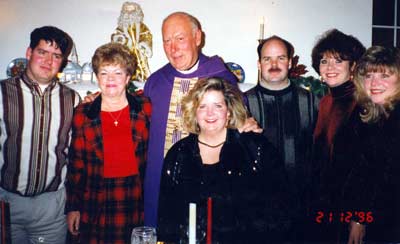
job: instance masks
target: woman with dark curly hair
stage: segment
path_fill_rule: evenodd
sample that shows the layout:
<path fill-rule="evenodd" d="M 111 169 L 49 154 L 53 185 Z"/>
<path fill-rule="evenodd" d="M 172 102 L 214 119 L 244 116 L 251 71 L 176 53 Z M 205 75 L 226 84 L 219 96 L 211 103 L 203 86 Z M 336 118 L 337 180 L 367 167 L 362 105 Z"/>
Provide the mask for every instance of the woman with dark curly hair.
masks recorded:
<path fill-rule="evenodd" d="M 365 47 L 355 37 L 343 33 L 335 28 L 324 33 L 317 42 L 312 51 L 312 65 L 316 72 L 321 75 L 321 80 L 329 86 L 329 93 L 322 98 L 320 102 L 317 122 L 314 134 L 312 172 L 312 187 L 310 215 L 313 218 L 309 221 L 317 221 L 318 216 L 322 214 L 327 215 L 331 213 L 334 215 L 340 215 L 342 197 L 341 193 L 347 176 L 351 168 L 350 165 L 342 165 L 341 162 L 333 162 L 334 155 L 333 151 L 337 143 L 336 138 L 337 134 L 347 122 L 355 106 L 355 102 L 353 95 L 355 88 L 353 81 L 353 72 L 357 62 L 365 51 Z M 323 221 L 315 223 L 315 237 L 319 241 L 331 241 L 336 240 L 341 236 L 345 225 L 337 222 L 331 223 Z"/>
<path fill-rule="evenodd" d="M 353 98 L 354 89 L 354 84 L 352 81 L 353 73 L 356 63 L 365 51 L 365 47 L 354 36 L 347 35 L 336 29 L 325 32 L 315 45 L 312 51 L 312 65 L 316 72 L 321 75 L 321 81 L 327 84 L 329 88 L 329 93 L 321 99 L 317 124 L 314 133 L 314 140 L 320 154 L 324 161 L 331 158 L 335 135 L 343 123 L 345 123 L 355 106 L 355 102 Z"/>

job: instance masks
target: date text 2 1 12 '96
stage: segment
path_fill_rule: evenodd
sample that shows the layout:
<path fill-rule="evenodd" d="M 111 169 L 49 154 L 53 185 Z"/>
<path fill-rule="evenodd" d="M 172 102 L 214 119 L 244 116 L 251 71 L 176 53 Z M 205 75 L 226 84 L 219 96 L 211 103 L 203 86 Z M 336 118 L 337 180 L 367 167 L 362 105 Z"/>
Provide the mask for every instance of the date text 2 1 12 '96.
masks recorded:
<path fill-rule="evenodd" d="M 363 211 L 352 211 L 334 212 L 330 211 L 328 212 L 322 211 L 318 211 L 316 214 L 315 221 L 318 223 L 335 223 L 339 222 L 344 223 L 349 223 L 351 220 L 356 219 L 358 223 L 365 224 L 370 223 L 374 221 L 373 215 L 371 211 L 367 212 Z"/>

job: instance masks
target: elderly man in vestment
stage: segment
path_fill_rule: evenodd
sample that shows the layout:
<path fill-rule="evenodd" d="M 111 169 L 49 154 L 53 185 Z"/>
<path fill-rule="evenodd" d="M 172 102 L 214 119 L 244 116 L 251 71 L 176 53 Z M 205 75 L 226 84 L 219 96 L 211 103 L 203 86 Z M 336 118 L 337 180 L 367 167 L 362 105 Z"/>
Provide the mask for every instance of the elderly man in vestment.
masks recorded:
<path fill-rule="evenodd" d="M 148 159 L 144 186 L 145 208 L 145 225 L 152 226 L 157 226 L 157 216 L 159 187 L 164 155 L 173 144 L 189 134 L 183 130 L 181 107 L 181 100 L 200 78 L 219 77 L 228 81 L 236 86 L 237 79 L 226 67 L 221 58 L 217 56 L 209 57 L 201 53 L 202 32 L 198 20 L 194 17 L 186 13 L 181 12 L 177 12 L 168 16 L 163 22 L 162 28 L 163 44 L 164 50 L 169 62 L 150 76 L 144 87 L 144 94 L 151 99 L 153 107 L 152 118 L 150 128 L 150 133 Z"/>

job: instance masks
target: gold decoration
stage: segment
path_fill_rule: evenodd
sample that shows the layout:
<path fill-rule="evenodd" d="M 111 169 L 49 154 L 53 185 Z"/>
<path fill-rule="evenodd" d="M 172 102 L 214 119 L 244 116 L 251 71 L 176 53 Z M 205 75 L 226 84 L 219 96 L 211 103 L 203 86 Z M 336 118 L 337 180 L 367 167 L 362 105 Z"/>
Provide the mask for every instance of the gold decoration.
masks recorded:
<path fill-rule="evenodd" d="M 152 35 L 150 31 L 147 26 L 143 23 L 143 19 L 144 15 L 141 8 L 139 4 L 132 2 L 125 2 L 122 6 L 121 12 L 118 21 L 118 26 L 115 31 L 111 36 L 111 41 L 119 43 L 128 46 L 132 54 L 138 61 L 136 72 L 132 75 L 132 80 L 141 82 L 145 82 L 150 75 L 150 71 L 148 63 L 148 58 L 152 57 Z"/>
<path fill-rule="evenodd" d="M 184 128 L 183 123 L 182 111 L 181 106 L 181 102 L 184 96 L 186 96 L 189 91 L 193 88 L 195 84 L 198 80 L 198 78 L 183 78 L 175 77 L 171 97 L 168 115 L 166 133 L 166 138 L 164 148 L 164 157 L 167 152 L 172 146 L 174 144 L 181 139 L 185 137 L 189 134 Z"/>

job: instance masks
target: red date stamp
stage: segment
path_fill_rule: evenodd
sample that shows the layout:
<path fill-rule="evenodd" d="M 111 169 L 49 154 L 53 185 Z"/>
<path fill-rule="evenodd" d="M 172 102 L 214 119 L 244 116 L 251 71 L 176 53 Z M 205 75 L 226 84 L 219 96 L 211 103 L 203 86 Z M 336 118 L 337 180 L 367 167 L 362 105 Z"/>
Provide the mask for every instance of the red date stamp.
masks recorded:
<path fill-rule="evenodd" d="M 316 214 L 315 221 L 320 224 L 323 223 L 338 223 L 336 222 L 345 223 L 350 223 L 351 219 L 356 219 L 356 221 L 362 224 L 366 224 L 371 223 L 374 221 L 373 213 L 371 211 L 365 212 L 367 211 L 343 211 L 339 212 L 329 211 L 317 211 Z"/>

